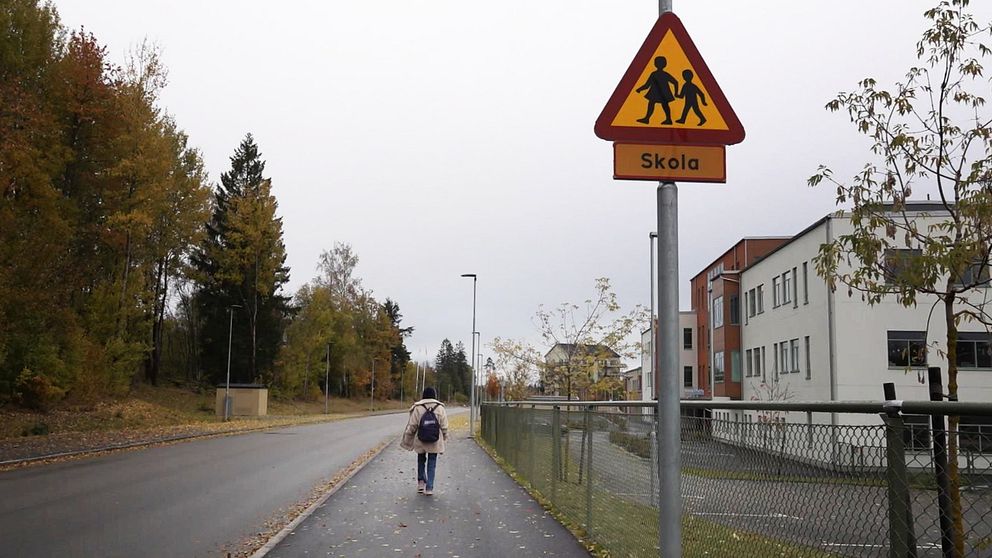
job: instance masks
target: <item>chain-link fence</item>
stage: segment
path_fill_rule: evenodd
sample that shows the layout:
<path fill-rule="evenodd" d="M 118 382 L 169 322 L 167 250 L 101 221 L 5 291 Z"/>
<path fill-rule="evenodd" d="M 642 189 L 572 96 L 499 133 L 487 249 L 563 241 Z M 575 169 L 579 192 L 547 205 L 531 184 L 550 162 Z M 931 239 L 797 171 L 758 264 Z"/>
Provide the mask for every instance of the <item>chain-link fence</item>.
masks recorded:
<path fill-rule="evenodd" d="M 992 405 L 969 404 L 970 413 L 947 433 L 926 413 L 926 404 L 914 402 L 914 415 L 876 405 L 875 413 L 835 412 L 800 411 L 797 404 L 779 406 L 782 410 L 751 408 L 737 401 L 729 410 L 695 404 L 683 405 L 681 463 L 683 556 L 746 557 L 792 556 L 923 557 L 955 556 L 992 557 Z M 658 556 L 658 458 L 653 405 L 543 402 L 483 405 L 483 438 L 514 471 L 567 519 L 615 556 Z M 957 456 L 957 471 L 947 466 L 947 455 Z"/>

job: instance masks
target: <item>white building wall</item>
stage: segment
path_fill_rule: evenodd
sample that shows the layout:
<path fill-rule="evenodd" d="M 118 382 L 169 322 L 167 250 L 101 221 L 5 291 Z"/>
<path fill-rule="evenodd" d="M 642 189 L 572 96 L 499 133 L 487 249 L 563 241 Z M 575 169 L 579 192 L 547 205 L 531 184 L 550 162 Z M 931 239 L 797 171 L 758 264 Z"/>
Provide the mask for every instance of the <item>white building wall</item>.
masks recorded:
<path fill-rule="evenodd" d="M 679 385 L 682 386 L 680 397 L 684 399 L 692 398 L 698 388 L 698 372 L 696 348 L 698 343 L 697 334 L 695 330 L 696 313 L 691 311 L 681 311 L 679 317 L 679 346 L 680 350 Z M 655 399 L 655 383 L 656 379 L 654 367 L 653 348 L 654 344 L 650 329 L 642 332 L 641 341 L 642 401 L 651 401 Z M 683 342 L 683 329 L 690 329 L 693 333 L 692 346 L 686 349 Z M 684 371 L 687 366 L 692 366 L 692 382 L 691 386 L 685 386 L 683 381 Z"/>
<path fill-rule="evenodd" d="M 744 271 L 741 276 L 742 293 L 749 293 L 759 285 L 764 285 L 764 312 L 750 317 L 748 296 L 744 296 L 742 343 L 744 351 L 761 347 L 766 351 L 764 382 L 758 373 L 748 378 L 746 365 L 742 390 L 743 399 L 782 399 L 787 392 L 790 401 L 819 400 L 881 400 L 883 383 L 894 382 L 899 399 L 928 400 L 925 370 L 889 366 L 887 351 L 888 332 L 896 330 L 928 331 L 927 365 L 942 367 L 946 383 L 946 331 L 940 306 L 929 316 L 935 298 L 922 296 L 915 307 L 904 308 L 892 298 L 870 307 L 857 292 L 850 297 L 842 284 L 831 296 L 824 280 L 816 275 L 813 261 L 821 244 L 851 231 L 850 222 L 844 218 L 831 218 Z M 962 401 L 992 401 L 992 369 L 959 371 L 959 394 Z M 776 380 L 774 351 L 775 343 L 799 340 L 799 372 L 778 374 L 778 388 L 771 388 Z M 796 269 L 798 302 L 774 307 L 773 278 Z M 878 424 L 878 416 L 844 415 L 844 424 Z M 985 331 L 979 324 L 962 323 L 960 331 Z M 835 381 L 831 389 L 831 334 L 834 338 L 833 348 Z M 810 376 L 807 380 L 805 339 L 810 338 L 809 354 Z M 805 422 L 807 417 L 791 412 L 787 422 Z M 807 269 L 808 304 L 803 289 L 803 263 Z M 815 413 L 814 424 L 829 419 L 829 415 Z M 992 299 L 992 290 L 975 295 Z M 831 328 L 830 298 L 833 302 L 833 323 Z"/>

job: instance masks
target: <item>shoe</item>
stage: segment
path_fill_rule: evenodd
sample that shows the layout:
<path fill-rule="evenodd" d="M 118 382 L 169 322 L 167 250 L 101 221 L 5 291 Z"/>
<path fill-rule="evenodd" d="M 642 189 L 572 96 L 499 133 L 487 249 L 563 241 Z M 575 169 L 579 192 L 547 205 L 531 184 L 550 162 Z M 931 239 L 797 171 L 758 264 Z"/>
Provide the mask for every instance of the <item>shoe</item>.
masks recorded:
<path fill-rule="evenodd" d="M 425 489 L 423 492 L 424 494 L 429 496 L 433 495 L 433 489 L 429 488 L 425 488 Z"/>
<path fill-rule="evenodd" d="M 424 493 L 425 491 L 426 485 L 425 481 L 418 481 L 418 485 L 417 492 L 420 493 Z"/>
<path fill-rule="evenodd" d="M 673 123 L 671 119 L 666 119 L 660 124 L 665 125 L 672 125 Z"/>
<path fill-rule="evenodd" d="M 703 126 L 706 122 L 707 121 L 704 117 L 703 120 L 702 118 L 697 126 Z"/>
<path fill-rule="evenodd" d="M 649 124 L 649 119 L 645 118 L 640 118 L 642 119 L 637 119 L 637 123 L 638 122 L 645 124 Z"/>

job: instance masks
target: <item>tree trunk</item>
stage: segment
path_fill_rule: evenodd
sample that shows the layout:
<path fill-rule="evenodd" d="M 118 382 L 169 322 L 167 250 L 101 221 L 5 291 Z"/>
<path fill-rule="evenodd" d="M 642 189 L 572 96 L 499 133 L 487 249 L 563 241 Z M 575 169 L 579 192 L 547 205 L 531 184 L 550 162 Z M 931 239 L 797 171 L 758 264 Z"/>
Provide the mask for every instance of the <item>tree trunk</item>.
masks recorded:
<path fill-rule="evenodd" d="M 948 456 L 948 475 L 951 506 L 951 517 L 953 529 L 953 542 L 957 556 L 964 556 L 964 532 L 960 489 L 961 485 L 958 463 L 958 438 L 959 416 L 948 416 L 947 446 Z M 947 285 L 947 294 L 944 299 L 945 319 L 947 328 L 948 392 L 948 401 L 957 401 L 958 397 L 956 344 L 958 335 L 953 309 L 955 297 L 951 278 Z"/>

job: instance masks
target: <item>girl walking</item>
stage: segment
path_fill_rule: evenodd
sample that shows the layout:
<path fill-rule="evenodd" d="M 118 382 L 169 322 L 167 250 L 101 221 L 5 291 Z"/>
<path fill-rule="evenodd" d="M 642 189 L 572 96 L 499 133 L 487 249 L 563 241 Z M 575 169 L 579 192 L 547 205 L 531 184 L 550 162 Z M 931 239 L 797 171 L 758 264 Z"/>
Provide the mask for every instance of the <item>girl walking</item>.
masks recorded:
<path fill-rule="evenodd" d="M 436 399 L 436 390 L 432 387 L 426 387 L 423 392 L 422 399 L 414 403 L 410 409 L 408 421 L 401 442 L 401 448 L 417 452 L 417 470 L 418 492 L 428 495 L 433 494 L 437 456 L 444 453 L 446 440 L 448 436 L 448 422 L 443 404 Z"/>

